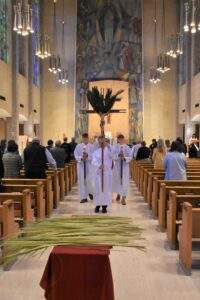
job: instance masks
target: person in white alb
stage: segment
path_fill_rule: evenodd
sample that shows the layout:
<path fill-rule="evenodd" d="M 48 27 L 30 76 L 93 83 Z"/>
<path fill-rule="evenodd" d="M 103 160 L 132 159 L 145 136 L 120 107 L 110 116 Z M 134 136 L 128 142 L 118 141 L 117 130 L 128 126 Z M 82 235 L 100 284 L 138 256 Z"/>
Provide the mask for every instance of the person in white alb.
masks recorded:
<path fill-rule="evenodd" d="M 108 145 L 105 138 L 101 137 L 99 140 L 101 147 L 98 148 L 93 154 L 92 164 L 93 168 L 94 190 L 94 195 L 95 213 L 99 213 L 101 205 L 102 207 L 102 213 L 107 213 L 107 206 L 109 206 L 111 202 L 112 198 L 112 154 Z M 102 161 L 102 146 L 103 148 L 103 164 Z"/>
<path fill-rule="evenodd" d="M 87 202 L 88 200 L 87 201 L 88 195 L 91 200 L 93 199 L 92 191 L 91 176 L 92 174 L 91 169 L 91 165 L 93 149 L 93 145 L 89 143 L 89 138 L 87 133 L 82 134 L 82 143 L 78 144 L 75 149 L 74 154 L 75 158 L 77 162 L 78 183 L 79 192 L 81 200 L 80 202 L 83 203 Z"/>
<path fill-rule="evenodd" d="M 119 201 L 121 200 L 122 205 L 126 205 L 126 198 L 128 193 L 130 177 L 129 172 L 129 163 L 131 162 L 132 158 L 132 154 L 131 150 L 129 146 L 125 144 L 125 140 L 123 135 L 121 133 L 118 137 L 118 144 L 116 144 L 113 148 L 112 152 L 112 156 L 114 161 L 113 176 L 113 192 L 117 193 L 117 197 L 116 200 Z"/>

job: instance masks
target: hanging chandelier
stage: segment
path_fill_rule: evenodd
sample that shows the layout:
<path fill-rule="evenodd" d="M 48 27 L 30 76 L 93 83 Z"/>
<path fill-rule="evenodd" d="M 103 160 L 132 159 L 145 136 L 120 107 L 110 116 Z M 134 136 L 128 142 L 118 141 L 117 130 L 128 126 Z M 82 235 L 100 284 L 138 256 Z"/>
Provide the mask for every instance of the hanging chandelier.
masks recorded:
<path fill-rule="evenodd" d="M 41 59 L 45 59 L 51 56 L 50 43 L 50 39 L 46 34 L 44 35 L 39 35 L 37 36 L 36 51 L 35 55 Z"/>
<path fill-rule="evenodd" d="M 19 1 L 18 0 L 14 6 L 14 19 L 13 30 L 18 34 L 23 36 L 27 36 L 34 33 L 33 24 L 33 11 L 31 7 L 28 3 L 23 2 L 23 0 Z"/>
<path fill-rule="evenodd" d="M 49 69 L 48 69 L 51 73 L 56 74 L 62 71 L 61 66 L 61 59 L 59 55 L 58 56 L 52 55 L 49 59 Z"/>
<path fill-rule="evenodd" d="M 150 70 L 150 77 L 149 81 L 154 84 L 156 84 L 160 82 L 161 80 L 161 76 L 159 71 L 154 67 L 153 66 Z"/>
<path fill-rule="evenodd" d="M 157 65 L 157 0 L 155 0 L 154 4 L 155 4 L 154 10 L 155 9 L 154 13 L 155 13 L 153 20 L 154 26 L 154 47 L 155 61 L 155 65 Z M 153 66 L 152 66 L 150 70 L 149 79 L 150 83 L 155 84 L 159 83 L 161 80 L 161 75 L 159 71 L 158 72 L 157 67 Z"/>
<path fill-rule="evenodd" d="M 197 13 L 199 9 L 199 1 L 197 0 L 190 0 L 192 1 L 187 1 L 185 4 L 185 21 L 183 29 L 184 29 L 184 32 L 190 32 L 193 34 L 195 34 L 197 31 L 198 29 L 200 32 L 200 20 L 198 23 L 198 15 Z"/>
<path fill-rule="evenodd" d="M 169 71 L 170 69 L 170 65 L 169 56 L 164 52 L 163 52 L 158 56 L 158 60 L 157 71 L 158 71 L 164 74 L 165 73 Z"/>
<path fill-rule="evenodd" d="M 183 54 L 183 35 L 179 34 L 175 35 L 173 35 L 169 38 L 168 43 L 168 49 L 166 53 L 169 56 L 173 58 L 177 58 L 179 56 Z"/>
<path fill-rule="evenodd" d="M 68 71 L 66 69 L 62 69 L 60 73 L 59 72 L 59 77 L 58 82 L 63 84 L 63 85 L 68 83 L 69 82 L 68 77 Z"/>

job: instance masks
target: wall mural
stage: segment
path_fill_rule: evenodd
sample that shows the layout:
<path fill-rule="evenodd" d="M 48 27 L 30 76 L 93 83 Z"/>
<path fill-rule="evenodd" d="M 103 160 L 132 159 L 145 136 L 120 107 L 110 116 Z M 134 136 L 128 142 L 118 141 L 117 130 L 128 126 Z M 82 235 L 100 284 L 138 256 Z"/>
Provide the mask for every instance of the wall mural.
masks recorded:
<path fill-rule="evenodd" d="M 9 23 L 8 17 L 8 13 L 7 15 L 8 10 L 7 8 L 9 4 L 9 1 L 4 0 L 0 0 L 0 59 L 7 63 L 8 61 L 8 21 Z"/>
<path fill-rule="evenodd" d="M 128 81 L 129 85 L 130 139 L 141 139 L 143 134 L 143 108 L 142 85 L 142 23 L 141 0 L 78 0 L 77 43 L 77 81 L 76 114 L 76 135 L 79 136 L 83 131 L 87 130 L 87 116 L 79 113 L 83 109 L 87 108 L 86 92 L 89 81 L 104 79 L 119 79 Z"/>

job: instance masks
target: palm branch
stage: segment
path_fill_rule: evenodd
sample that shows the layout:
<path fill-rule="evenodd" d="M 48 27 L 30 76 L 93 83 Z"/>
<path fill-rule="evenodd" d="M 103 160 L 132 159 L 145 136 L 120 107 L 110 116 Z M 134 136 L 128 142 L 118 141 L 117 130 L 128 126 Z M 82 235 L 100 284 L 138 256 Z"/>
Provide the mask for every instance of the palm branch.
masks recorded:
<path fill-rule="evenodd" d="M 100 93 L 97 87 L 93 87 L 92 90 L 88 90 L 87 95 L 88 100 L 91 105 L 96 113 L 100 115 L 100 116 L 109 114 L 109 113 L 113 107 L 116 101 L 120 101 L 122 99 L 118 97 L 118 96 L 123 93 L 123 90 L 119 90 L 118 92 L 114 94 L 112 93 L 112 89 L 107 89 L 107 91 L 105 97 L 104 96 L 102 93 Z"/>

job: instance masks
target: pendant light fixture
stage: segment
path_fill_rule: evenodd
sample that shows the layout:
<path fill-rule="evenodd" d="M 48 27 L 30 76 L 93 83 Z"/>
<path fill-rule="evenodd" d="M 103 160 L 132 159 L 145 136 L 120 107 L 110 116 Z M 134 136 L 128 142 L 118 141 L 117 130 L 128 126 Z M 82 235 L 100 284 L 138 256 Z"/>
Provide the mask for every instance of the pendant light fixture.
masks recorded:
<path fill-rule="evenodd" d="M 13 30 L 18 34 L 23 36 L 27 36 L 34 33 L 33 24 L 33 11 L 29 3 L 25 1 L 21 0 L 22 1 L 16 1 L 16 4 L 12 7 L 14 7 L 14 19 Z"/>
<path fill-rule="evenodd" d="M 50 39 L 48 35 L 44 34 L 45 35 L 38 34 L 37 36 L 36 51 L 35 55 L 41 59 L 42 59 L 42 60 L 50 57 L 51 55 Z"/>
<path fill-rule="evenodd" d="M 190 32 L 193 34 L 195 34 L 197 31 L 198 29 L 200 32 L 200 21 L 197 25 L 197 17 L 198 17 L 197 13 L 199 10 L 199 1 L 197 0 L 189 0 L 191 1 L 187 1 L 184 6 L 185 6 L 185 21 L 183 29 L 184 29 L 184 32 Z"/>
<path fill-rule="evenodd" d="M 62 12 L 63 10 L 62 21 L 62 58 L 65 63 L 66 58 L 65 47 L 65 1 L 63 0 L 63 5 Z M 68 77 L 68 72 L 66 68 L 64 67 L 62 67 L 61 72 L 59 72 L 58 82 L 64 85 L 65 85 L 69 82 Z"/>
<path fill-rule="evenodd" d="M 154 25 L 154 47 L 155 63 L 157 64 L 157 33 L 157 3 L 156 1 L 158 0 L 155 0 L 155 13 L 153 21 Z M 160 72 L 156 69 L 158 68 L 154 66 L 152 66 L 150 70 L 150 74 L 149 81 L 154 84 L 156 84 L 160 82 L 161 80 Z"/>
<path fill-rule="evenodd" d="M 56 75 L 57 73 L 61 72 L 61 59 L 59 55 L 55 54 L 54 54 L 50 57 L 49 62 L 49 68 L 48 70 L 52 73 Z M 56 5 L 57 0 L 54 0 L 53 7 L 53 25 L 54 35 L 53 37 L 54 47 L 53 47 L 56 54 L 57 50 L 56 52 L 58 42 L 57 39 L 57 22 Z"/>
<path fill-rule="evenodd" d="M 166 21 L 165 14 L 165 0 L 162 0 L 162 51 L 158 57 L 157 70 L 158 71 L 164 74 L 170 70 L 170 63 L 169 58 L 165 51 L 166 47 L 166 34 L 165 25 Z"/>

